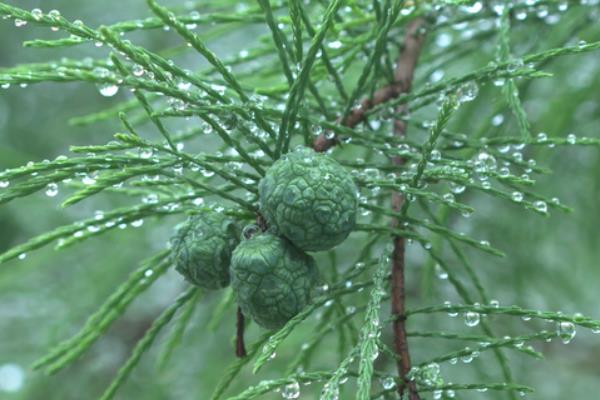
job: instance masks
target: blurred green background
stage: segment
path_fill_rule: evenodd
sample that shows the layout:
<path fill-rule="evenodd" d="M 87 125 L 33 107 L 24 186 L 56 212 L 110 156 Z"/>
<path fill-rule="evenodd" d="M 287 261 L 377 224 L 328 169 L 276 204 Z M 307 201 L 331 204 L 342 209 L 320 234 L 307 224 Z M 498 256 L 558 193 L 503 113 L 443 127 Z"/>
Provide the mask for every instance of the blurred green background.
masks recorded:
<path fill-rule="evenodd" d="M 0 399 L 93 399 L 100 394 L 155 316 L 174 299 L 184 285 L 178 274 L 169 273 L 133 304 L 129 311 L 76 363 L 51 378 L 30 370 L 29 366 L 51 346 L 75 333 L 85 320 L 142 259 L 163 249 L 179 216 L 157 222 L 147 220 L 142 227 L 118 230 L 59 252 L 47 248 L 0 267 Z M 538 191 L 574 208 L 571 214 L 554 213 L 546 219 L 509 204 L 475 193 L 466 193 L 463 198 L 478 210 L 471 218 L 453 217 L 453 226 L 473 236 L 486 239 L 509 255 L 499 260 L 474 252 L 468 253 L 492 297 L 505 304 L 570 313 L 579 312 L 600 320 L 599 298 L 600 276 L 599 202 L 600 196 L 600 155 L 596 148 L 526 149 L 526 157 L 535 157 L 537 163 L 553 170 L 553 175 L 538 177 Z M 32 87 L 0 89 L 0 170 L 69 153 L 69 145 L 104 143 L 121 127 L 114 121 L 79 128 L 68 125 L 69 118 L 107 107 L 131 96 L 123 91 L 111 99 L 100 96 L 94 86 L 80 84 L 43 84 Z M 209 294 L 202 300 L 180 347 L 163 373 L 154 369 L 158 345 L 147 355 L 117 396 L 121 399 L 206 399 L 228 364 L 233 361 L 234 309 L 229 312 L 215 333 L 205 327 L 221 294 Z M 600 52 L 553 61 L 546 67 L 556 78 L 532 82 L 524 98 L 534 131 L 564 138 L 568 133 L 599 138 L 600 121 Z M 527 399 L 595 399 L 600 391 L 600 336 L 581 330 L 571 344 L 537 342 L 534 347 L 547 356 L 543 362 L 509 352 L 516 381 L 537 388 Z M 109 196 L 100 196 L 64 210 L 59 207 L 63 194 L 50 198 L 41 193 L 0 207 L 0 252 L 48 229 L 110 209 L 118 203 Z M 22 49 L 22 40 L 58 35 L 40 27 L 15 28 L 12 21 L 0 21 L 0 68 L 26 62 L 47 61 L 65 56 L 81 58 L 107 50 L 86 46 L 66 50 Z M 66 18 L 80 19 L 91 26 L 150 15 L 143 1 L 74 2 L 64 1 L 15 1 L 21 8 L 59 9 Z M 431 294 L 421 292 L 421 271 L 427 259 L 414 245 L 409 248 L 408 270 L 410 306 L 433 304 L 446 300 L 459 301 L 447 281 L 437 279 Z M 516 52 L 524 53 L 544 46 L 540 38 L 548 40 L 590 10 L 573 10 L 563 15 L 559 25 L 549 24 L 534 15 L 516 30 Z M 277 377 L 314 327 L 313 317 L 291 336 L 268 367 L 256 377 L 246 370 L 235 382 L 232 394 L 267 377 Z M 491 85 L 482 88 L 476 101 L 463 108 L 454 122 L 455 129 L 465 133 L 487 121 L 490 106 L 501 97 L 499 90 Z M 444 379 L 455 382 L 470 382 L 482 377 L 499 380 L 491 354 L 485 354 L 468 364 L 442 364 Z M 444 71 L 447 78 L 486 64 L 494 53 L 493 37 L 488 46 L 469 53 Z M 500 334 L 555 328 L 550 325 L 498 317 L 495 325 Z M 442 326 L 449 331 L 466 329 L 460 320 L 440 315 L 411 321 L 411 328 Z M 436 352 L 456 348 L 452 344 L 411 339 L 414 360 L 419 361 Z M 248 38 L 240 31 L 212 44 L 222 54 L 237 52 Z M 333 335 L 321 349 L 317 368 L 331 368 L 339 362 Z M 590 25 L 576 32 L 578 40 L 600 40 L 598 12 L 590 14 Z M 156 49 L 174 36 L 137 34 L 135 42 Z M 362 240 L 354 236 L 337 252 L 340 264 L 352 259 L 344 251 Z M 459 393 L 458 398 L 500 398 L 496 393 Z M 429 41 L 443 43 L 449 34 L 458 42 L 458 34 L 449 29 Z M 303 388 L 301 398 L 315 398 L 318 388 Z M 254 325 L 247 334 L 250 341 L 260 332 Z M 199 60 L 187 58 L 190 67 L 199 67 Z M 418 76 L 418 85 L 431 78 Z M 434 117 L 423 110 L 425 119 Z M 278 393 L 264 398 L 281 398 Z M 341 398 L 351 398 L 348 390 Z"/>

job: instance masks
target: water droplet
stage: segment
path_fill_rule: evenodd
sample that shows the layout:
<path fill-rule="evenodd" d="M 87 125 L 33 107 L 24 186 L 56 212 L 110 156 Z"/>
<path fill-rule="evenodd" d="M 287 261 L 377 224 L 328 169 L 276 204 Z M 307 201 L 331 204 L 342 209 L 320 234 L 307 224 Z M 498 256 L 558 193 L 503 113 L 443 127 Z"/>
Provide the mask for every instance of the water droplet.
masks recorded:
<path fill-rule="evenodd" d="M 491 307 L 495 308 L 499 308 L 500 304 L 498 300 L 491 300 L 489 303 Z"/>
<path fill-rule="evenodd" d="M 435 267 L 435 272 L 438 278 L 442 280 L 444 280 L 448 279 L 448 273 L 438 264 L 436 264 Z"/>
<path fill-rule="evenodd" d="M 533 203 L 534 208 L 538 211 L 543 213 L 547 213 L 548 208 L 546 202 L 539 200 Z"/>
<path fill-rule="evenodd" d="M 540 142 L 545 142 L 548 138 L 546 133 L 542 132 L 539 132 L 537 136 L 537 140 Z"/>
<path fill-rule="evenodd" d="M 469 327 L 474 327 L 478 325 L 480 321 L 480 314 L 472 311 L 468 311 L 464 314 L 464 318 L 465 324 Z"/>
<path fill-rule="evenodd" d="M 46 188 L 45 194 L 49 197 L 55 197 L 58 193 L 58 185 L 55 183 L 49 183 Z"/>
<path fill-rule="evenodd" d="M 492 119 L 492 125 L 495 126 L 500 126 L 504 121 L 504 116 L 501 114 L 496 114 Z"/>
<path fill-rule="evenodd" d="M 82 179 L 82 183 L 85 185 L 92 185 L 96 183 L 96 179 L 93 176 L 89 175 L 85 175 Z"/>
<path fill-rule="evenodd" d="M 455 202 L 455 198 L 453 194 L 451 193 L 444 193 L 442 197 L 445 202 L 449 203 L 453 203 Z"/>
<path fill-rule="evenodd" d="M 211 84 L 210 86 L 212 90 L 216 91 L 219 95 L 223 96 L 224 95 L 226 90 L 226 86 L 215 84 Z"/>
<path fill-rule="evenodd" d="M 49 17 L 54 20 L 59 19 L 61 15 L 59 11 L 55 9 L 52 10 L 48 12 L 48 17 Z"/>
<path fill-rule="evenodd" d="M 458 184 L 454 182 L 450 182 L 449 184 L 451 192 L 455 194 L 460 194 L 464 192 L 466 188 L 466 186 L 459 184 Z"/>
<path fill-rule="evenodd" d="M 522 21 L 526 19 L 527 17 L 527 10 L 525 9 L 520 9 L 515 11 L 515 18 L 520 21 Z"/>
<path fill-rule="evenodd" d="M 439 34 L 438 34 L 435 40 L 436 45 L 439 47 L 444 48 L 449 46 L 452 42 L 452 37 L 449 33 L 443 32 Z"/>
<path fill-rule="evenodd" d="M 392 389 L 396 386 L 396 382 L 394 377 L 390 376 L 383 378 L 381 382 L 383 389 L 388 390 Z"/>
<path fill-rule="evenodd" d="M 342 47 L 342 42 L 338 40 L 331 42 L 328 43 L 328 47 L 332 49 L 338 49 Z"/>
<path fill-rule="evenodd" d="M 7 188 L 9 186 L 10 182 L 6 180 L 7 181 L 0 181 L 0 189 L 5 188 Z"/>
<path fill-rule="evenodd" d="M 548 16 L 549 12 L 549 10 L 547 6 L 545 5 L 539 5 L 536 11 L 536 16 L 537 14 L 538 18 L 542 18 L 542 19 Z"/>
<path fill-rule="evenodd" d="M 41 20 L 42 16 L 43 18 L 43 13 L 41 9 L 37 8 L 35 8 L 31 10 L 31 14 L 33 18 L 37 21 Z"/>
<path fill-rule="evenodd" d="M 153 149 L 151 148 L 141 148 L 139 152 L 140 158 L 147 159 L 151 158 L 153 155 Z"/>
<path fill-rule="evenodd" d="M 478 96 L 479 89 L 477 85 L 478 84 L 473 81 L 462 84 L 457 91 L 457 98 L 459 102 L 469 102 L 474 100 Z"/>
<path fill-rule="evenodd" d="M 375 361 L 379 356 L 379 350 L 376 344 L 372 354 L 371 355 L 371 361 Z M 377 335 L 376 336 L 377 338 Z"/>
<path fill-rule="evenodd" d="M 521 202 L 523 199 L 524 198 L 523 193 L 516 191 L 511 194 L 511 197 L 514 202 Z"/>
<path fill-rule="evenodd" d="M 407 16 L 411 14 L 415 11 L 415 7 L 414 6 L 410 6 L 406 5 L 408 6 L 403 7 L 400 12 L 402 16 Z"/>
<path fill-rule="evenodd" d="M 138 64 L 137 64 L 133 66 L 132 71 L 133 75 L 137 77 L 141 77 L 145 72 L 144 67 Z"/>
<path fill-rule="evenodd" d="M 15 19 L 14 21 L 15 27 L 22 27 L 26 25 L 27 23 L 27 21 L 19 19 Z"/>
<path fill-rule="evenodd" d="M 24 260 L 27 256 L 27 254 L 26 253 L 22 253 L 18 255 L 18 259 L 20 260 Z"/>
<path fill-rule="evenodd" d="M 131 221 L 131 226 L 135 228 L 140 227 L 143 225 L 144 221 L 143 219 L 138 219 L 140 220 L 136 220 L 132 222 Z"/>
<path fill-rule="evenodd" d="M 572 322 L 566 321 L 561 321 L 557 323 L 556 333 L 561 339 L 564 344 L 570 343 L 576 335 L 576 331 L 575 326 Z"/>
<path fill-rule="evenodd" d="M 576 141 L 577 139 L 575 134 L 572 133 L 567 136 L 567 143 L 572 144 L 576 144 Z"/>
<path fill-rule="evenodd" d="M 506 78 L 497 78 L 493 80 L 493 85 L 497 87 L 500 87 L 504 85 L 506 80 L 504 79 Z"/>
<path fill-rule="evenodd" d="M 60 19 L 60 12 L 57 10 L 50 10 L 48 13 L 48 17 L 49 17 L 54 20 L 57 21 Z M 59 28 L 57 27 L 59 26 L 51 26 L 50 29 L 53 32 L 57 32 Z"/>
<path fill-rule="evenodd" d="M 285 385 L 282 390 L 281 394 L 284 399 L 298 399 L 300 395 L 300 386 L 298 382 L 297 381 L 293 381 L 290 383 Z"/>
<path fill-rule="evenodd" d="M 119 90 L 119 86 L 113 83 L 104 83 L 102 84 L 98 84 L 97 86 L 99 91 L 102 96 L 107 97 L 111 97 L 115 95 Z"/>
<path fill-rule="evenodd" d="M 202 169 L 201 172 L 204 177 L 209 178 L 215 175 L 215 172 L 210 170 L 204 169 Z"/>
<path fill-rule="evenodd" d="M 448 316 L 451 317 L 456 317 L 458 314 L 458 312 L 453 310 L 449 310 L 448 312 Z M 445 301 L 444 304 L 444 306 L 448 308 L 452 307 L 452 303 L 449 301 Z"/>
<path fill-rule="evenodd" d="M 181 81 L 177 84 L 177 88 L 182 91 L 188 91 L 190 88 L 191 87 L 191 83 L 186 81 Z"/>
<path fill-rule="evenodd" d="M 462 9 L 468 13 L 470 14 L 474 14 L 478 13 L 482 10 L 483 6 L 482 2 L 477 1 L 477 2 L 474 3 L 470 5 L 461 6 L 461 10 Z"/>

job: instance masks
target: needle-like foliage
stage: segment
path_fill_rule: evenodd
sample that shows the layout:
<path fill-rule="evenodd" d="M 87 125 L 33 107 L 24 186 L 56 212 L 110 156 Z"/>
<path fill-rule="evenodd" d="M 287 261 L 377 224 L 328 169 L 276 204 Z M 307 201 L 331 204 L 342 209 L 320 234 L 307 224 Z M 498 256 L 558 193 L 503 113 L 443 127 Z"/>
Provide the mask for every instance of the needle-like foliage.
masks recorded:
<path fill-rule="evenodd" d="M 125 199 L 121 206 L 78 220 L 32 238 L 0 254 L 0 263 L 11 269 L 29 253 L 51 244 L 60 250 L 128 226 L 139 227 L 146 221 L 212 212 L 224 213 L 241 224 L 266 223 L 259 212 L 258 183 L 272 164 L 296 146 L 309 146 L 334 158 L 351 173 L 359 189 L 359 218 L 349 240 L 330 252 L 317 255 L 322 281 L 311 303 L 278 330 L 254 333 L 250 321 L 238 320 L 238 355 L 213 386 L 211 399 L 255 399 L 277 390 L 287 399 L 303 398 L 338 399 L 453 398 L 463 392 L 493 391 L 511 399 L 532 390 L 513 373 L 510 360 L 518 356 L 543 357 L 531 344 L 558 338 L 568 344 L 579 327 L 600 332 L 600 321 L 592 318 L 527 308 L 533 305 L 504 306 L 493 300 L 485 269 L 476 268 L 471 259 L 474 251 L 488 255 L 490 266 L 512 251 L 464 232 L 464 219 L 476 214 L 483 201 L 493 201 L 496 207 L 520 207 L 523 220 L 571 210 L 551 194 L 537 191 L 536 180 L 550 173 L 550 165 L 540 165 L 534 157 L 566 146 L 600 146 L 597 132 L 557 135 L 537 134 L 528 112 L 533 82 L 563 79 L 550 68 L 556 59 L 597 53 L 600 48 L 600 29 L 588 19 L 599 12 L 598 1 L 515 0 L 511 1 L 306 0 L 199 1 L 171 7 L 156 0 L 146 0 L 151 17 L 93 27 L 61 15 L 59 11 L 28 10 L 0 2 L 0 18 L 21 28 L 42 27 L 55 32 L 53 37 L 25 41 L 26 48 L 69 51 L 70 57 L 0 69 L 0 84 L 3 89 L 51 82 L 95 85 L 102 96 L 118 98 L 109 108 L 73 117 L 71 124 L 86 127 L 112 118 L 123 124 L 120 132 L 105 132 L 104 143 L 70 147 L 72 154 L 0 171 L 0 205 L 42 192 L 51 198 L 61 194 L 64 209 L 104 196 Z M 95 344 L 132 303 L 167 272 L 172 263 L 169 248 L 142 263 L 86 321 L 79 332 L 60 343 L 34 363 L 33 367 L 52 374 L 70 365 Z M 160 371 L 175 363 L 197 316 L 196 309 L 209 293 L 190 287 L 149 326 L 100 399 L 112 399 L 168 324 L 173 324 L 156 361 Z M 461 360 L 466 364 L 486 351 L 492 355 L 482 381 L 450 383 L 439 366 Z M 205 325 L 213 332 L 233 315 L 234 293 L 225 288 Z M 506 333 L 501 324 L 508 317 L 554 324 L 552 329 L 538 328 Z M 425 295 L 437 291 L 434 275 L 443 277 L 456 301 L 430 302 L 443 296 L 419 297 L 408 289 L 420 287 Z M 245 369 L 270 376 L 236 394 L 228 390 Z M 243 34 L 244 46 L 240 53 L 220 48 L 216 40 L 233 32 Z M 304 325 L 311 325 L 303 347 L 290 349 L 290 337 Z M 541 42 L 530 38 L 543 24 L 564 24 Z M 147 35 L 172 45 L 164 48 L 144 47 L 135 39 Z M 411 344 L 428 340 L 447 350 L 418 353 Z M 286 368 L 270 368 L 277 351 L 293 353 Z M 448 317 L 463 316 L 468 332 L 446 325 Z M 479 65 L 462 65 L 466 53 L 481 52 Z M 417 253 L 423 266 L 418 276 L 409 264 Z M 97 57 L 83 57 L 80 47 L 96 49 Z M 576 39 L 584 31 L 598 40 L 586 42 Z M 244 328 L 250 345 L 243 348 Z"/>

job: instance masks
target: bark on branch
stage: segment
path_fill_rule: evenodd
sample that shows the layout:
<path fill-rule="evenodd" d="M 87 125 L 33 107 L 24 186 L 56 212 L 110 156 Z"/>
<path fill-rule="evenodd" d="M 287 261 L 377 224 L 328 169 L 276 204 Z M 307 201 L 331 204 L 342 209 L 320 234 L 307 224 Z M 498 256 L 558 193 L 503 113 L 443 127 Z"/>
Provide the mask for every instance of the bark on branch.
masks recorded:
<path fill-rule="evenodd" d="M 424 39 L 421 29 L 425 23 L 424 19 L 418 18 L 408 23 L 404 36 L 403 46 L 399 55 L 394 73 L 395 82 L 376 91 L 372 97 L 364 99 L 359 106 L 353 109 L 340 123 L 344 126 L 352 128 L 364 121 L 368 110 L 377 105 L 404 94 L 409 93 L 411 89 L 415 70 Z M 409 380 L 407 376 L 411 368 L 410 355 L 405 326 L 405 241 L 403 237 L 394 237 L 391 272 L 391 300 L 392 314 L 396 316 L 393 323 L 394 347 L 396 353 L 399 357 L 397 364 L 398 373 L 404 384 L 398 386 L 400 397 L 407 391 L 410 400 L 421 400 L 414 382 Z M 321 153 L 338 144 L 336 137 L 328 138 L 325 134 L 321 134 L 313 141 L 313 149 Z M 401 210 L 404 199 L 401 193 L 396 192 L 392 193 L 392 209 L 397 212 Z M 401 137 L 406 136 L 406 124 L 398 117 L 394 122 L 394 134 Z M 407 111 L 407 105 L 401 105 L 396 110 L 396 115 L 401 116 Z M 394 165 L 402 165 L 405 161 L 400 157 L 396 157 L 391 160 Z M 393 226 L 398 226 L 400 222 L 395 217 L 392 221 Z"/>
<path fill-rule="evenodd" d="M 411 368 L 410 356 L 405 324 L 405 239 L 401 237 L 395 237 L 393 255 L 392 253 L 391 290 L 392 314 L 397 316 L 393 323 L 394 339 L 394 348 L 400 358 L 397 362 L 397 367 L 400 377 L 404 380 L 404 385 L 399 385 L 400 397 L 408 389 L 409 400 L 419 400 L 419 395 L 414 381 L 409 380 L 407 376 Z M 417 19 L 409 24 L 405 33 L 403 49 L 398 60 L 395 72 L 395 79 L 402 89 L 402 93 L 407 93 L 411 90 L 414 72 L 425 37 L 419 32 L 424 23 L 423 19 Z M 392 208 L 396 213 L 400 211 L 405 200 L 402 194 L 395 191 L 392 195 Z M 394 121 L 394 134 L 400 137 L 406 136 L 406 124 L 400 117 Z M 407 106 L 403 104 L 396 109 L 396 114 L 401 117 L 407 110 Z M 402 165 L 405 161 L 400 157 L 394 157 L 391 162 L 395 165 Z M 394 218 L 391 223 L 395 227 L 399 225 L 398 219 Z"/>

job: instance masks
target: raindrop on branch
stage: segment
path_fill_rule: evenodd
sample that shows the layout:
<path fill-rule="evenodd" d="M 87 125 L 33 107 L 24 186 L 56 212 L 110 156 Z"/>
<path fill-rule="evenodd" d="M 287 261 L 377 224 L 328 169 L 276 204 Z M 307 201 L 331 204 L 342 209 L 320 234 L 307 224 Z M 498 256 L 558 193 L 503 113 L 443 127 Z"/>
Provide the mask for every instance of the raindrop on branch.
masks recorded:
<path fill-rule="evenodd" d="M 383 389 L 388 390 L 392 389 L 396 386 L 396 382 L 394 377 L 390 376 L 383 378 L 381 382 Z"/>
<path fill-rule="evenodd" d="M 294 381 L 284 386 L 281 393 L 283 398 L 286 399 L 298 399 L 300 396 L 300 386 L 298 382 Z"/>
<path fill-rule="evenodd" d="M 58 193 L 58 185 L 55 183 L 49 183 L 46 188 L 45 194 L 49 197 L 55 197 Z"/>
<path fill-rule="evenodd" d="M 478 313 L 471 311 L 467 311 L 464 315 L 465 324 L 469 327 L 474 327 L 478 325 L 480 321 L 480 316 Z"/>
<path fill-rule="evenodd" d="M 43 13 L 41 9 L 37 8 L 35 8 L 31 10 L 31 14 L 33 18 L 37 21 L 41 20 L 42 16 L 43 18 Z"/>
<path fill-rule="evenodd" d="M 99 91 L 102 96 L 107 97 L 111 97 L 115 95 L 118 91 L 119 90 L 119 86 L 113 83 L 107 83 L 103 84 L 100 84 L 97 86 Z"/>
<path fill-rule="evenodd" d="M 462 103 L 467 102 L 473 101 L 478 95 L 479 89 L 476 82 L 470 81 L 460 86 L 456 93 L 458 101 Z"/>
<path fill-rule="evenodd" d="M 548 209 L 546 202 L 539 200 L 533 203 L 535 209 L 540 212 L 543 213 L 547 213 Z"/>
<path fill-rule="evenodd" d="M 556 333 L 561 339 L 564 344 L 570 343 L 576 335 L 576 331 L 575 326 L 573 323 L 566 321 L 561 321 L 557 323 Z"/>

